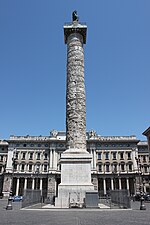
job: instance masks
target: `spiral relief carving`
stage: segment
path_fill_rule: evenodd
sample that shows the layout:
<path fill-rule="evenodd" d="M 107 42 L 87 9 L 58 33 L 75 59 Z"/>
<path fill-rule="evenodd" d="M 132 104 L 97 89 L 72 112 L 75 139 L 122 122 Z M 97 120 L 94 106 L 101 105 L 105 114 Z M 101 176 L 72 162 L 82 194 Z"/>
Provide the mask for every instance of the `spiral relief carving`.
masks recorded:
<path fill-rule="evenodd" d="M 67 50 L 67 83 L 66 104 L 66 137 L 67 149 L 72 148 L 82 149 L 86 150 L 86 100 L 85 95 L 84 74 L 84 59 L 83 40 L 83 36 L 78 33 L 73 33 L 68 37 L 67 44 L 68 49 Z"/>

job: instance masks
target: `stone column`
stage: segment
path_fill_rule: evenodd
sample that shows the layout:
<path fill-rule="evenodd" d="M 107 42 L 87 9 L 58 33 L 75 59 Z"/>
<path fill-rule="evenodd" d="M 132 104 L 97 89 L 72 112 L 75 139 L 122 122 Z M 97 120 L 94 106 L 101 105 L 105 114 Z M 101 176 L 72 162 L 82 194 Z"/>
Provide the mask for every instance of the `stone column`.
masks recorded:
<path fill-rule="evenodd" d="M 50 169 L 52 169 L 52 149 L 50 149 Z"/>
<path fill-rule="evenodd" d="M 84 74 L 84 59 L 83 40 L 83 36 L 78 32 L 76 33 L 74 32 L 68 36 L 66 41 L 67 45 L 67 85 L 66 106 L 66 145 L 67 149 L 72 148 L 78 149 L 82 149 L 86 150 L 86 112 L 85 95 Z"/>
<path fill-rule="evenodd" d="M 126 178 L 126 180 L 127 190 L 129 190 L 129 178 Z"/>
<path fill-rule="evenodd" d="M 20 166 L 21 165 L 17 164 L 17 171 L 20 171 Z"/>
<path fill-rule="evenodd" d="M 146 192 L 146 186 L 147 185 L 143 184 L 143 190 L 145 194 Z"/>
<path fill-rule="evenodd" d="M 111 180 L 111 190 L 114 190 L 114 182 L 112 177 Z"/>
<path fill-rule="evenodd" d="M 131 158 L 132 156 L 133 165 L 133 169 L 134 171 L 138 171 L 138 166 L 137 162 L 138 156 L 138 149 L 137 148 L 133 148 L 132 151 Z"/>
<path fill-rule="evenodd" d="M 121 186 L 121 178 L 119 178 L 119 189 L 120 191 L 122 187 Z"/>
<path fill-rule="evenodd" d="M 53 169 L 55 169 L 56 171 L 57 167 L 57 155 L 55 154 L 57 154 L 55 149 L 54 148 L 53 155 Z"/>
<path fill-rule="evenodd" d="M 94 148 L 93 151 L 93 169 L 96 170 L 96 152 Z"/>
<path fill-rule="evenodd" d="M 19 192 L 19 178 L 17 178 L 16 193 L 16 196 L 18 196 Z"/>
<path fill-rule="evenodd" d="M 28 189 L 27 188 L 27 178 L 25 178 L 24 185 L 24 190 Z"/>
<path fill-rule="evenodd" d="M 42 185 L 43 181 L 41 177 L 40 180 L 40 185 L 41 195 L 42 193 Z"/>
<path fill-rule="evenodd" d="M 107 179 L 103 178 L 103 183 L 104 191 L 104 195 L 106 195 L 106 180 Z"/>
<path fill-rule="evenodd" d="M 16 149 L 12 148 L 8 148 L 8 154 L 6 168 L 6 173 L 12 173 L 13 169 L 13 164 L 12 166 L 13 158 L 14 150 Z"/>
<path fill-rule="evenodd" d="M 35 188 L 35 178 L 32 178 L 32 190 L 36 189 Z"/>
<path fill-rule="evenodd" d="M 66 103 L 66 150 L 61 155 L 60 164 L 61 162 L 61 182 L 58 187 L 58 198 L 55 198 L 55 203 L 57 207 L 66 208 L 71 206 L 72 204 L 83 205 L 87 191 L 94 191 L 94 187 L 91 181 L 91 155 L 87 152 L 86 147 L 86 107 L 85 96 L 84 73 L 84 55 L 83 46 L 86 42 L 86 36 L 87 26 L 81 23 L 77 20 L 73 20 L 71 25 L 70 23 L 64 25 L 64 32 L 65 44 L 67 44 L 67 80 Z"/>

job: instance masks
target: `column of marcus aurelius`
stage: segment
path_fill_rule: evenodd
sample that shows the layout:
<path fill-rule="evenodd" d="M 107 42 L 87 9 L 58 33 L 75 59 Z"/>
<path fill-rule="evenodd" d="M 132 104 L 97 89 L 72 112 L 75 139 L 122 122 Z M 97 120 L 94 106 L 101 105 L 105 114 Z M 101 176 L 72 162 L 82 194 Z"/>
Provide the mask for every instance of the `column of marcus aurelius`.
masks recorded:
<path fill-rule="evenodd" d="M 65 42 L 67 45 L 67 82 L 66 105 L 66 140 L 67 148 L 73 148 L 86 150 L 86 101 L 85 96 L 84 73 L 84 51 L 83 46 L 86 42 L 86 32 L 87 28 L 84 24 L 79 26 L 78 19 L 73 22 L 73 28 L 64 27 Z"/>
<path fill-rule="evenodd" d="M 86 101 L 85 96 L 84 73 L 84 53 L 83 46 L 86 42 L 86 38 L 87 26 L 79 22 L 78 17 L 75 10 L 72 15 L 73 19 L 72 23 L 64 24 L 64 32 L 65 44 L 67 44 L 67 79 L 66 102 L 66 150 L 61 156 L 60 162 L 61 166 L 61 182 L 58 187 L 58 195 L 55 201 L 55 206 L 62 208 L 77 207 L 83 207 L 85 200 L 86 192 L 94 191 L 94 187 L 91 181 L 91 156 L 86 150 Z"/>

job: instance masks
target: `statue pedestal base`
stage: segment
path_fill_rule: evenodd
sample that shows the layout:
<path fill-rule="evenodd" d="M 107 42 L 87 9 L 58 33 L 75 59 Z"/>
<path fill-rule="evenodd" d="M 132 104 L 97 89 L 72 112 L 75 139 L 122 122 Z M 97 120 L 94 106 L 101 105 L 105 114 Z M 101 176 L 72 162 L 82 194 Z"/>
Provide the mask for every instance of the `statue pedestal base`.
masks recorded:
<path fill-rule="evenodd" d="M 84 150 L 74 149 L 69 149 L 62 153 L 60 162 L 61 164 L 61 182 L 58 187 L 58 196 L 55 200 L 55 206 L 60 208 L 79 207 L 83 207 L 85 202 L 85 198 L 86 192 L 93 191 L 94 191 L 94 187 L 92 183 L 91 182 L 91 161 L 92 157 L 91 156 L 88 152 Z"/>

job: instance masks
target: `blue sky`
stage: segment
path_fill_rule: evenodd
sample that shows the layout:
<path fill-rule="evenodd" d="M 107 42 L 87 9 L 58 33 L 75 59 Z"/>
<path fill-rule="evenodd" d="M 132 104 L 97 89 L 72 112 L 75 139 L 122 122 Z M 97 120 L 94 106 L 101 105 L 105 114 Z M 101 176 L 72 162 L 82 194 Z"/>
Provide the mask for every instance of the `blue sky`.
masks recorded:
<path fill-rule="evenodd" d="M 86 22 L 88 27 L 87 42 L 85 49 L 85 72 L 86 94 L 87 122 L 87 130 L 94 129 L 99 135 L 136 135 L 138 139 L 146 140 L 142 133 L 150 124 L 149 83 L 150 85 L 150 15 L 149 11 L 150 7 L 150 0 L 96 0 L 90 1 L 82 0 L 65 0 L 61 1 L 39 0 L 0 0 L 0 92 L 0 99 L 1 103 L 0 112 L 0 139 L 7 139 L 11 135 L 49 135 L 49 131 L 54 129 L 59 130 L 65 130 L 65 103 L 66 81 L 66 46 L 64 43 L 63 28 L 64 22 L 71 22 L 71 15 L 73 10 L 77 10 L 81 22 Z"/>

